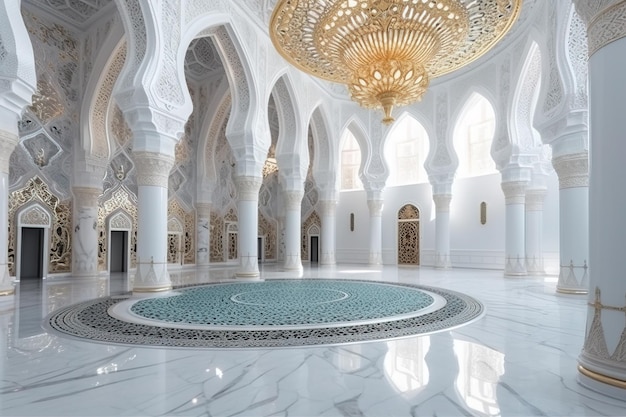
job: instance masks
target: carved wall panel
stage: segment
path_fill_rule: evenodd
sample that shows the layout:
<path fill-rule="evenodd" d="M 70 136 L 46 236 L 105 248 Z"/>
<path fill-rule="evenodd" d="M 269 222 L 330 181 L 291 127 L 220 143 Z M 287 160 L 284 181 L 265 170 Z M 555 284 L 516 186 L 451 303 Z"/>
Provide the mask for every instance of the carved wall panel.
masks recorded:
<path fill-rule="evenodd" d="M 211 211 L 210 216 L 210 262 L 224 262 L 224 248 L 223 244 L 224 234 L 224 222 L 222 217 Z"/>
<path fill-rule="evenodd" d="M 16 245 L 18 229 L 17 224 L 17 212 L 22 208 L 32 203 L 37 203 L 46 208 L 53 215 L 52 224 L 49 235 L 49 258 L 48 273 L 54 273 L 71 272 L 71 248 L 72 205 L 70 201 L 61 202 L 50 190 L 47 184 L 40 177 L 34 177 L 27 182 L 24 188 L 11 192 L 9 196 L 9 231 L 8 254 L 8 263 L 10 275 L 15 276 Z"/>
<path fill-rule="evenodd" d="M 276 222 L 268 219 L 259 211 L 258 226 L 258 236 L 265 236 L 264 245 L 264 256 L 266 260 L 276 260 L 277 234 L 277 229 Z"/>
<path fill-rule="evenodd" d="M 186 211 L 180 203 L 175 198 L 169 201 L 168 210 L 168 218 L 173 216 L 182 222 L 183 231 L 181 229 L 183 250 L 183 264 L 195 264 L 195 213 L 192 211 Z"/>
<path fill-rule="evenodd" d="M 413 205 L 407 204 L 400 209 L 398 213 L 398 264 L 411 265 L 420 265 L 419 246 L 419 210 Z"/>
<path fill-rule="evenodd" d="M 301 232 L 301 238 L 302 242 L 301 249 L 301 260 L 309 260 L 309 253 L 310 231 L 312 230 L 312 226 L 317 226 L 318 230 L 321 230 L 321 220 L 317 212 L 313 211 L 308 217 L 302 225 Z"/>
<path fill-rule="evenodd" d="M 98 218 L 98 271 L 105 271 L 107 267 L 107 256 L 108 240 L 107 225 L 110 215 L 117 216 L 117 212 L 123 212 L 126 216 L 132 220 L 132 228 L 130 234 L 131 241 L 130 248 L 130 257 L 129 268 L 136 268 L 137 258 L 136 250 L 137 244 L 137 223 L 138 219 L 137 206 L 137 197 L 124 186 L 120 185 L 111 192 L 104 194 L 99 201 Z"/>

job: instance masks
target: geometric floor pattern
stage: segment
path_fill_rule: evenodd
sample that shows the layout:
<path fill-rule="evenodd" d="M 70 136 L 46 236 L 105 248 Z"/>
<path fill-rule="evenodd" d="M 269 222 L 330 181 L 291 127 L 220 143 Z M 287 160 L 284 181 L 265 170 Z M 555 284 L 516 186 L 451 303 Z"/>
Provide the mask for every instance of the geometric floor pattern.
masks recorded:
<path fill-rule="evenodd" d="M 129 296 L 116 296 L 97 299 L 60 309 L 46 318 L 45 326 L 54 333 L 109 344 L 136 345 L 181 348 L 256 348 L 331 345 L 392 339 L 449 330 L 477 320 L 484 314 L 484 307 L 479 301 L 461 293 L 434 287 L 371 281 L 318 279 L 274 279 L 248 283 L 219 283 L 178 289 L 163 296 L 139 299 Z"/>

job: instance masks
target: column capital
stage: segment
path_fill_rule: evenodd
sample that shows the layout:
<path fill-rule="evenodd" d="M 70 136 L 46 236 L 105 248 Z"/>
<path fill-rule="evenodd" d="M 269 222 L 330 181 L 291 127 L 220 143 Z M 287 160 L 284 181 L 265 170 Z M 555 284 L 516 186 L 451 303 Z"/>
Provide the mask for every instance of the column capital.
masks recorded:
<path fill-rule="evenodd" d="M 578 13 L 587 25 L 588 47 L 589 57 L 608 44 L 621 38 L 626 37 L 626 1 L 622 0 L 574 0 Z"/>
<path fill-rule="evenodd" d="M 370 213 L 371 216 L 379 217 L 383 214 L 382 213 L 384 202 L 385 201 L 381 200 L 376 199 L 376 200 L 371 199 L 367 201 L 367 203 Z"/>
<path fill-rule="evenodd" d="M 262 184 L 262 177 L 250 176 L 237 176 L 233 179 L 237 188 L 238 199 L 242 201 L 254 201 L 258 200 L 258 195 L 260 188 Z"/>
<path fill-rule="evenodd" d="M 337 200 L 321 200 L 320 199 L 319 204 L 321 211 L 322 216 L 328 217 L 330 216 L 334 216 L 337 204 Z"/>
<path fill-rule="evenodd" d="M 526 188 L 526 181 L 512 181 L 510 182 L 502 182 L 501 185 L 505 198 L 505 204 L 509 205 L 512 204 L 524 204 L 525 200 Z"/>
<path fill-rule="evenodd" d="M 284 192 L 284 196 L 287 210 L 300 210 L 302 202 L 303 195 L 304 197 L 304 192 L 300 190 L 289 190 Z"/>
<path fill-rule="evenodd" d="M 546 189 L 527 189 L 525 197 L 525 207 L 526 211 L 542 211 L 545 198 L 546 194 Z"/>
<path fill-rule="evenodd" d="M 210 215 L 211 207 L 211 203 L 203 202 L 200 202 L 196 203 L 196 210 L 199 218 L 200 217 L 207 217 Z"/>
<path fill-rule="evenodd" d="M 9 161 L 11 155 L 18 143 L 19 139 L 18 135 L 14 133 L 4 130 L 0 130 L 0 172 L 5 173 L 9 173 Z"/>
<path fill-rule="evenodd" d="M 436 194 L 432 196 L 435 203 L 437 213 L 438 212 L 449 212 L 452 195 L 450 194 Z"/>
<path fill-rule="evenodd" d="M 72 191 L 74 196 L 75 205 L 78 207 L 98 207 L 98 198 L 102 193 L 102 188 L 80 187 L 72 187 Z"/>
<path fill-rule="evenodd" d="M 552 163 L 556 171 L 559 178 L 559 183 L 560 189 L 579 187 L 589 187 L 589 170 L 588 151 L 578 153 L 565 155 L 553 158 Z"/>
<path fill-rule="evenodd" d="M 174 165 L 174 158 L 168 155 L 153 152 L 135 151 L 133 154 L 133 158 L 137 171 L 137 184 L 140 186 L 156 186 L 164 188 L 168 188 L 168 181 L 170 171 Z"/>

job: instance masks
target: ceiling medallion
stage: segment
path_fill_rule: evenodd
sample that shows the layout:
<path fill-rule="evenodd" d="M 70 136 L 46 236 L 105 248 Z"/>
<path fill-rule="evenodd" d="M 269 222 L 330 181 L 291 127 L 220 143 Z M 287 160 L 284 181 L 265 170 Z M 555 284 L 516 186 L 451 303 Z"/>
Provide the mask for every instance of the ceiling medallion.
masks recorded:
<path fill-rule="evenodd" d="M 429 80 L 461 68 L 484 54 L 500 40 L 512 26 L 520 12 L 522 0 L 279 0 L 273 12 L 270 24 L 270 36 L 279 53 L 300 70 L 323 79 L 347 85 L 353 100 L 365 108 L 382 108 L 384 112 L 383 124 L 391 124 L 394 120 L 391 114 L 394 106 L 406 105 L 420 100 L 429 86 Z"/>

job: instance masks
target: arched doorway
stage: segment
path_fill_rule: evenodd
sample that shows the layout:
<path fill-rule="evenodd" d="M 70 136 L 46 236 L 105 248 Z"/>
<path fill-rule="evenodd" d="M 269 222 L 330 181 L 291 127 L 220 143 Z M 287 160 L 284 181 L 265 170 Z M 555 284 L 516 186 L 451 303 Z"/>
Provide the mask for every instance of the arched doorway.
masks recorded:
<path fill-rule="evenodd" d="M 411 204 L 407 204 L 400 209 L 398 213 L 398 246 L 397 250 L 398 256 L 398 265 L 420 265 L 419 242 L 419 209 L 415 206 Z"/>

